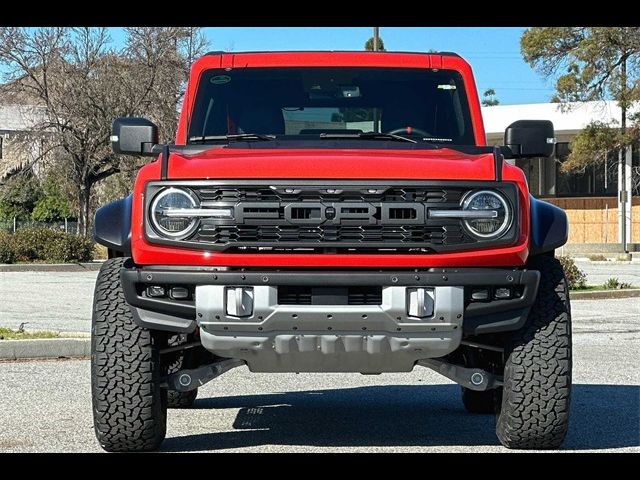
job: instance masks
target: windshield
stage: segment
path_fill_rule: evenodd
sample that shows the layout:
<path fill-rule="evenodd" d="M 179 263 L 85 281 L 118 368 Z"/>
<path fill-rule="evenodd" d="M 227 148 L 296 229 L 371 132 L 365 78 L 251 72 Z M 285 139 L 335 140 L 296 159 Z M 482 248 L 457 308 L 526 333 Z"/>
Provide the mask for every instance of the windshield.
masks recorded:
<path fill-rule="evenodd" d="M 299 140 L 326 136 L 352 138 L 368 132 L 400 135 L 421 142 L 463 145 L 475 145 L 467 100 L 461 77 L 457 72 L 448 70 L 393 68 L 318 67 L 310 68 L 292 68 L 250 68 L 227 70 L 212 69 L 205 72 L 201 78 L 188 131 L 189 142 L 219 142 L 221 136 L 246 134 L 273 135 L 279 140 Z"/>

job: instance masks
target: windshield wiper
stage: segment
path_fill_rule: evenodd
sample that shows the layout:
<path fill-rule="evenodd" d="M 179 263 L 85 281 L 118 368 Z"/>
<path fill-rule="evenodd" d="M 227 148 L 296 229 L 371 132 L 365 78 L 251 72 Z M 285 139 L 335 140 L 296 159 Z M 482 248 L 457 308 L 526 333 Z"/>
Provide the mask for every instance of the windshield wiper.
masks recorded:
<path fill-rule="evenodd" d="M 243 134 L 215 135 L 199 136 L 193 136 L 189 138 L 189 142 L 199 142 L 203 143 L 209 141 L 239 141 L 248 140 L 267 141 L 271 141 L 276 139 L 275 135 L 271 135 L 250 133 L 245 133 Z"/>
<path fill-rule="evenodd" d="M 409 138 L 398 135 L 385 133 L 373 132 L 366 132 L 362 133 L 353 134 L 331 133 L 322 133 L 318 136 L 323 139 L 354 139 L 377 140 L 388 140 L 404 142 L 417 143 L 417 141 Z"/>

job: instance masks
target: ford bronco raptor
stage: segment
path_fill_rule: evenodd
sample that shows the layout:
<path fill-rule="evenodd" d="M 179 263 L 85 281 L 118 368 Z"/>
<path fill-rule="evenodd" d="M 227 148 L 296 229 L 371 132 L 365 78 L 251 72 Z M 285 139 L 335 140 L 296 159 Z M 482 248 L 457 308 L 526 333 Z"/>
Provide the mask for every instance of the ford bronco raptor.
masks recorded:
<path fill-rule="evenodd" d="M 571 384 L 571 337 L 569 297 L 564 272 L 553 251 L 567 240 L 567 219 L 563 210 L 530 196 L 524 173 L 512 163 L 514 158 L 549 157 L 554 147 L 553 125 L 548 121 L 520 120 L 506 128 L 503 146 L 487 146 L 479 102 L 470 66 L 455 53 L 331 52 L 209 53 L 193 63 L 180 114 L 175 144 L 158 144 L 158 127 L 144 118 L 116 118 L 111 139 L 115 153 L 155 157 L 139 170 L 132 195 L 99 208 L 94 221 L 94 237 L 110 254 L 98 275 L 93 306 L 91 371 L 94 426 L 100 445 L 107 451 L 157 450 L 166 435 L 167 408 L 192 406 L 198 387 L 237 366 L 246 365 L 251 372 L 410 372 L 417 366 L 430 368 L 461 385 L 462 404 L 471 413 L 495 413 L 497 438 L 505 447 L 521 449 L 557 449 L 567 433 Z"/>

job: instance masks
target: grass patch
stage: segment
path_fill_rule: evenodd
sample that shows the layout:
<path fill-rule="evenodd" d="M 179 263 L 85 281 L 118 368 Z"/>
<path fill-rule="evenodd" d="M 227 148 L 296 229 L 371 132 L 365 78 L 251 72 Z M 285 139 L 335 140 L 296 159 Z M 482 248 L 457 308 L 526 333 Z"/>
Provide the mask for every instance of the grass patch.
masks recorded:
<path fill-rule="evenodd" d="M 599 285 L 594 285 L 588 286 L 584 286 L 579 288 L 574 288 L 570 289 L 570 292 L 577 292 L 592 291 L 603 290 L 603 287 Z"/>
<path fill-rule="evenodd" d="M 620 290 L 631 289 L 636 289 L 640 288 L 639 286 L 635 286 L 627 284 L 623 284 L 626 286 L 619 288 L 609 288 L 603 285 L 593 285 L 587 286 L 580 288 L 570 289 L 570 292 L 577 292 L 600 291 Z"/>
<path fill-rule="evenodd" d="M 0 340 L 10 340 L 33 339 L 38 339 L 57 338 L 61 336 L 58 332 L 48 331 L 39 331 L 27 332 L 23 330 L 18 329 L 18 330 L 9 329 L 9 328 L 0 327 Z"/>

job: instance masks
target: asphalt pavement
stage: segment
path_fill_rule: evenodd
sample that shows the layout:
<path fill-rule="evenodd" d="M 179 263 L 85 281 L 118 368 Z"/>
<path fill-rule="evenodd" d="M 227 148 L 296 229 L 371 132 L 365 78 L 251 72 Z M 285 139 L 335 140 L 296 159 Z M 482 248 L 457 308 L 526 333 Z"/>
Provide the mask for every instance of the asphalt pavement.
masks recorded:
<path fill-rule="evenodd" d="M 177 452 L 209 451 L 272 452 L 497 452 L 508 451 L 500 446 L 494 432 L 494 416 L 467 414 L 462 407 L 458 386 L 427 369 L 418 367 L 411 373 L 370 376 L 355 374 L 254 374 L 242 367 L 225 374 L 203 387 L 193 409 L 169 411 L 167 437 L 161 450 Z M 89 360 L 18 362 L 0 364 L 0 452 L 98 452 L 100 448 L 94 436 L 91 413 Z M 640 451 L 640 377 L 638 367 L 639 326 L 636 320 L 633 332 L 601 331 L 574 335 L 574 380 L 570 428 L 562 450 L 577 451 Z"/>
<path fill-rule="evenodd" d="M 637 287 L 640 286 L 640 261 L 634 261 L 629 263 L 607 262 L 592 262 L 588 260 L 580 259 L 575 260 L 576 265 L 587 274 L 587 283 L 590 285 L 601 285 L 611 278 L 618 278 L 619 282 L 627 283 Z M 634 253 L 634 256 L 640 256 L 640 253 Z"/>
<path fill-rule="evenodd" d="M 411 373 L 366 376 L 354 374 L 255 374 L 242 367 L 231 371 L 203 387 L 193 409 L 170 410 L 167 437 L 162 446 L 164 451 L 248 451 L 271 452 L 295 451 L 432 452 L 444 451 L 471 452 L 504 451 L 495 436 L 493 416 L 467 414 L 461 404 L 458 386 L 426 368 L 418 367 Z M 574 382 L 570 428 L 563 449 L 571 451 L 640 451 L 640 301 L 636 298 L 610 300 L 582 300 L 572 302 L 574 341 Z M 28 361 L 0 363 L 0 452 L 81 452 L 102 451 L 94 437 L 91 413 L 89 360 L 67 360 L 63 361 Z M 0 273 L 0 326 L 17 326 L 17 322 L 28 321 L 27 328 L 46 328 L 67 331 L 89 331 L 92 293 L 96 272 L 28 272 L 22 273 Z"/>
<path fill-rule="evenodd" d="M 64 332 L 90 332 L 90 323 L 94 285 L 98 272 L 94 271 L 81 271 L 77 272 L 0 272 L 0 327 L 17 328 L 22 322 L 27 322 L 26 329 L 46 329 Z M 626 263 L 619 263 L 608 265 L 585 261 L 578 264 L 587 274 L 589 284 L 603 284 L 609 277 L 618 276 L 620 281 L 631 283 L 635 286 L 640 286 L 640 262 Z M 584 307 L 586 315 L 601 316 L 606 322 L 610 312 L 615 312 L 623 316 L 632 313 L 634 303 L 640 302 L 638 299 L 603 300 L 596 308 Z M 579 309 L 583 308 L 576 302 L 574 308 Z"/>
<path fill-rule="evenodd" d="M 93 291 L 98 272 L 94 271 L 85 272 L 0 272 L 0 327 L 17 328 L 21 323 L 26 322 L 25 328 L 29 330 L 42 329 L 66 332 L 90 332 Z"/>

